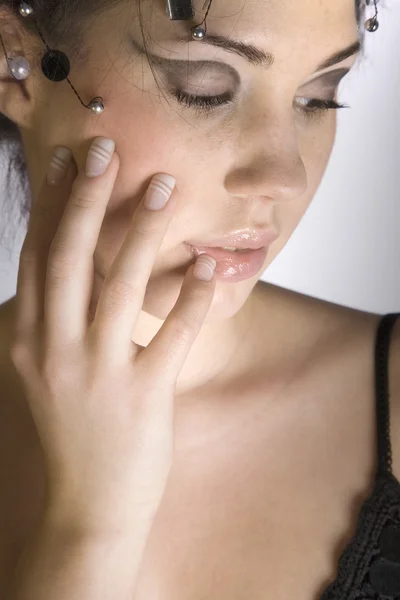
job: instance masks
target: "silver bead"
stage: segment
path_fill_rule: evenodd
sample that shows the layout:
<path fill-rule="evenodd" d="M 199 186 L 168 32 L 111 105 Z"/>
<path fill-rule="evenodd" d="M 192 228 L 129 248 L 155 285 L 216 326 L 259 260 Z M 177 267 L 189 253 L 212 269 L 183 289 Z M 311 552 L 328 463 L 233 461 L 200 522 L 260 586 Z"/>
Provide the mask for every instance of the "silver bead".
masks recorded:
<path fill-rule="evenodd" d="M 32 6 L 25 2 L 21 2 L 20 6 L 19 7 L 19 11 L 20 15 L 24 17 L 31 16 L 34 12 L 34 10 Z"/>
<path fill-rule="evenodd" d="M 376 32 L 379 27 L 379 23 L 376 17 L 372 17 L 366 21 L 365 26 L 366 30 L 370 32 Z"/>
<path fill-rule="evenodd" d="M 95 97 L 90 103 L 88 107 L 92 112 L 96 114 L 100 114 L 104 111 L 104 107 L 103 100 L 101 97 Z"/>
<path fill-rule="evenodd" d="M 198 26 L 194 28 L 192 28 L 192 37 L 194 40 L 201 41 L 205 38 L 206 32 L 205 28 L 201 27 L 202 26 Z"/>
<path fill-rule="evenodd" d="M 13 59 L 8 59 L 8 64 L 13 77 L 17 80 L 22 80 L 26 79 L 29 75 L 31 70 L 30 64 L 26 58 L 21 56 L 22 57 L 17 57 Z"/>

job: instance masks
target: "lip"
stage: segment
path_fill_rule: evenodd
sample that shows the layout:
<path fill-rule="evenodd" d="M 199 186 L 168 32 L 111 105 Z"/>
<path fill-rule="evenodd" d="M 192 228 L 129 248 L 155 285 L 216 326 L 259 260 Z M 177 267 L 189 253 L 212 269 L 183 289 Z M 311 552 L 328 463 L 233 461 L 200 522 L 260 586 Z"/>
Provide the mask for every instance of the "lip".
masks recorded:
<path fill-rule="evenodd" d="M 268 246 L 278 238 L 279 233 L 272 229 L 266 230 L 247 229 L 245 230 L 237 230 L 222 238 L 211 240 L 192 240 L 185 242 L 191 246 L 196 247 L 216 248 L 231 247 L 235 247 L 241 249 L 249 249 L 256 250 Z"/>
<path fill-rule="evenodd" d="M 268 253 L 269 247 L 265 246 L 255 250 L 246 250 L 239 252 L 234 252 L 224 251 L 223 249 L 214 247 L 194 246 L 185 242 L 184 244 L 190 253 L 192 257 L 196 258 L 202 254 L 206 254 L 217 261 L 214 279 L 231 283 L 239 282 L 255 276 L 260 270 L 264 263 Z"/>

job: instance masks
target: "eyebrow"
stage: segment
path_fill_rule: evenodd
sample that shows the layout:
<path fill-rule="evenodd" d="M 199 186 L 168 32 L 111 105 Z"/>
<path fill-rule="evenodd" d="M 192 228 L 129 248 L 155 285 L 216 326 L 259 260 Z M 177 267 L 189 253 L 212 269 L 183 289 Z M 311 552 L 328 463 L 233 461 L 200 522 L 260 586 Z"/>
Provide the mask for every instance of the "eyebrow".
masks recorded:
<path fill-rule="evenodd" d="M 272 65 L 275 59 L 274 55 L 259 48 L 253 45 L 222 36 L 213 34 L 208 34 L 201 42 L 201 44 L 208 44 L 236 54 L 244 58 L 252 65 L 267 69 Z M 320 64 L 315 71 L 315 73 L 334 65 L 360 52 L 363 48 L 362 41 L 358 40 L 349 46 L 337 52 Z M 177 43 L 185 45 L 191 44 L 193 40 L 184 40 L 177 40 Z M 197 45 L 200 42 L 196 41 Z"/>

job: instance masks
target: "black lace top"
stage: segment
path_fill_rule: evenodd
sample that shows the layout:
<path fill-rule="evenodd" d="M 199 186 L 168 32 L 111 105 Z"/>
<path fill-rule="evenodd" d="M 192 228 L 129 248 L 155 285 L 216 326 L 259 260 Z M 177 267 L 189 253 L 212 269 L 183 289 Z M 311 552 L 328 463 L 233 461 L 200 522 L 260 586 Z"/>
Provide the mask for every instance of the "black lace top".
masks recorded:
<path fill-rule="evenodd" d="M 378 444 L 378 463 L 373 490 L 361 507 L 355 535 L 340 557 L 336 579 L 327 588 L 319 600 L 400 600 L 400 483 L 392 473 L 392 462 L 390 436 L 389 393 L 389 378 L 388 365 L 390 337 L 397 318 L 400 313 L 390 313 L 383 316 L 379 322 L 375 347 L 375 379 Z"/>

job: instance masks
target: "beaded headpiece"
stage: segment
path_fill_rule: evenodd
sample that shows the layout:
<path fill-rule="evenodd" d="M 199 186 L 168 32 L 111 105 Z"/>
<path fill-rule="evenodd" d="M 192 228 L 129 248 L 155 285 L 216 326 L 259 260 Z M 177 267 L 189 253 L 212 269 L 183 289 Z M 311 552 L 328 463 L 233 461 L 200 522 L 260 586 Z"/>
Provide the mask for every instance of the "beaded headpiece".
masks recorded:
<path fill-rule="evenodd" d="M 86 105 L 69 79 L 70 67 L 70 61 L 66 54 L 59 50 L 49 48 L 35 20 L 33 7 L 28 3 L 24 1 L 19 4 L 19 14 L 25 18 L 30 16 L 47 50 L 41 59 L 41 68 L 43 73 L 50 81 L 57 82 L 67 80 L 82 105 L 96 114 L 100 114 L 105 110 L 103 98 L 95 97 Z M 194 9 L 191 0 L 166 0 L 166 13 L 171 20 L 179 20 L 188 21 L 194 19 Z M 0 35 L 0 38 L 11 74 L 17 80 L 22 80 L 28 78 L 30 71 L 30 64 L 24 56 L 12 58 L 8 56 Z M 205 38 L 207 30 L 206 20 L 213 0 L 206 0 L 205 6 L 208 5 L 203 21 L 190 29 L 192 39 L 201 41 Z M 366 5 L 374 4 L 375 15 L 367 20 L 365 24 L 366 31 L 375 32 L 379 26 L 378 17 L 377 0 L 365 0 Z"/>

